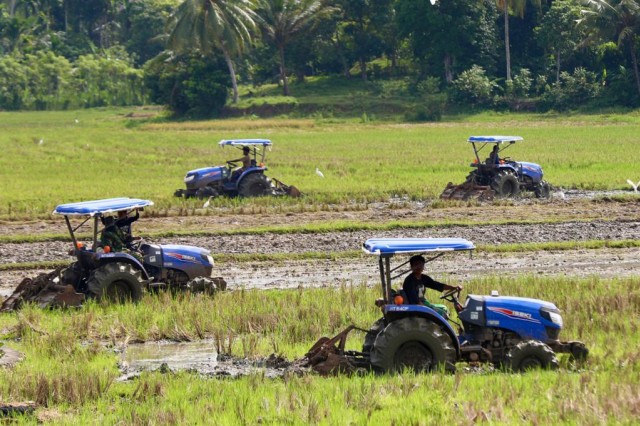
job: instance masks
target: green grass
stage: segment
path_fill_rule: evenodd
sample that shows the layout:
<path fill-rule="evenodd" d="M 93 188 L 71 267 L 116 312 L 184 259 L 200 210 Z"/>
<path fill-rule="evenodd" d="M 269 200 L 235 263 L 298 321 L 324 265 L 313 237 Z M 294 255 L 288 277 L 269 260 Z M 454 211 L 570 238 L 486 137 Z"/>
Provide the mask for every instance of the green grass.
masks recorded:
<path fill-rule="evenodd" d="M 526 142 L 511 148 L 513 158 L 542 163 L 548 181 L 557 186 L 590 189 L 627 189 L 626 178 L 635 178 L 640 155 L 636 148 L 638 113 L 619 115 L 538 116 L 529 114 L 486 114 L 458 117 L 453 121 L 431 124 L 397 124 L 386 122 L 357 123 L 283 119 L 263 120 L 244 119 L 215 121 L 168 122 L 153 120 L 134 125 L 124 116 L 130 109 L 59 112 L 0 113 L 0 217 L 14 219 L 49 217 L 51 211 L 59 203 L 117 196 L 145 197 L 155 201 L 154 215 L 187 214 L 201 205 L 201 201 L 179 200 L 172 196 L 174 190 L 183 186 L 182 178 L 189 169 L 218 164 L 237 155 L 235 151 L 219 148 L 216 143 L 222 138 L 265 137 L 274 140 L 273 152 L 268 155 L 269 175 L 295 185 L 307 195 L 304 199 L 216 200 L 215 207 L 248 213 L 269 209 L 273 211 L 302 211 L 330 209 L 333 204 L 361 203 L 403 195 L 413 199 L 436 198 L 448 181 L 461 182 L 469 171 L 473 153 L 465 141 L 470 134 L 519 134 Z M 324 180 L 315 174 L 316 166 L 324 172 Z"/>
<path fill-rule="evenodd" d="M 468 283 L 465 289 L 476 294 L 486 294 L 494 288 L 505 294 L 549 299 L 562 309 L 565 325 L 561 338 L 585 341 L 591 352 L 585 369 L 521 374 L 459 372 L 455 375 L 437 374 L 321 378 L 315 375 L 271 380 L 258 373 L 238 380 L 206 379 L 190 373 L 169 374 L 147 373 L 137 380 L 125 383 L 115 382 L 117 356 L 100 343 L 158 339 L 197 340 L 206 337 L 215 339 L 221 349 L 240 357 L 265 356 L 273 352 L 297 359 L 320 335 L 332 335 L 350 323 L 366 327 L 381 315 L 373 303 L 380 290 L 356 284 L 334 289 L 305 289 L 285 291 L 237 291 L 210 298 L 190 295 L 173 298 L 168 295 L 146 296 L 138 305 L 106 306 L 92 303 L 76 311 L 45 311 L 29 307 L 16 314 L 0 314 L 0 332 L 11 347 L 24 351 L 27 358 L 13 370 L 0 370 L 0 393 L 2 401 L 33 400 L 39 404 L 38 415 L 66 424 L 105 423 L 149 424 L 204 423 L 227 424 L 432 424 L 437 423 L 468 424 L 483 419 L 493 423 L 578 424 L 634 424 L 637 420 L 639 374 L 637 348 L 640 341 L 640 292 L 634 279 L 577 279 L 568 277 L 542 278 L 529 275 L 505 279 L 490 277 Z M 347 346 L 358 349 L 363 334 L 353 333 Z"/>

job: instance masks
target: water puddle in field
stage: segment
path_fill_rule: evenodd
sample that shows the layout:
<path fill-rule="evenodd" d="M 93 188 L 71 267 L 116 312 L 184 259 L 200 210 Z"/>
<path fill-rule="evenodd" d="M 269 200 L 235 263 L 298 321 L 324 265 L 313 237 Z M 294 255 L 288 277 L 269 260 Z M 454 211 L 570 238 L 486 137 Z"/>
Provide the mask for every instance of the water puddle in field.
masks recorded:
<path fill-rule="evenodd" d="M 184 371 L 200 374 L 209 377 L 228 377 L 233 378 L 258 373 L 263 374 L 267 377 L 281 377 L 287 372 L 298 371 L 290 362 L 280 357 L 272 355 L 267 358 L 249 359 L 236 358 L 217 354 L 214 342 L 210 340 L 193 342 L 171 342 L 165 341 L 149 343 L 128 345 L 120 363 L 120 369 L 123 374 L 118 380 L 123 381 L 130 380 L 137 377 L 144 371 L 156 371 L 167 374 Z"/>

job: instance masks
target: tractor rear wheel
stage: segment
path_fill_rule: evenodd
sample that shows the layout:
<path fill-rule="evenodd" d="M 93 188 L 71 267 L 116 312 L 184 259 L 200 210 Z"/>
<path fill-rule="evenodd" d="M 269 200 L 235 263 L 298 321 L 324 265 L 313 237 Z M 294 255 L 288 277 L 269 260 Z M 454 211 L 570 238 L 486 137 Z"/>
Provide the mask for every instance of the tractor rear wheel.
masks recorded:
<path fill-rule="evenodd" d="M 138 302 L 141 298 L 145 281 L 142 277 L 141 271 L 136 269 L 130 264 L 119 262 L 115 262 L 106 264 L 94 270 L 87 281 L 88 291 L 98 299 L 105 299 L 112 302 L 124 303 L 126 301 Z"/>
<path fill-rule="evenodd" d="M 544 180 L 535 186 L 534 191 L 536 198 L 549 198 L 550 196 L 550 185 Z"/>
<path fill-rule="evenodd" d="M 514 173 L 510 170 L 501 170 L 496 174 L 491 183 L 491 188 L 496 192 L 496 196 L 500 198 L 504 198 L 515 197 L 519 195 L 520 189 L 519 183 L 517 178 Z"/>
<path fill-rule="evenodd" d="M 272 195 L 273 193 L 273 186 L 268 177 L 261 173 L 254 173 L 243 178 L 239 185 L 238 192 L 241 197 L 252 197 Z"/>
<path fill-rule="evenodd" d="M 559 363 L 555 353 L 549 346 L 540 341 L 528 340 L 519 343 L 512 348 L 506 356 L 505 367 L 513 371 L 520 372 L 535 369 L 545 369 L 554 370 L 558 368 Z"/>
<path fill-rule="evenodd" d="M 451 337 L 437 324 L 424 318 L 412 317 L 393 321 L 380 332 L 375 340 L 370 358 L 371 364 L 376 368 L 386 372 L 401 371 L 406 368 L 410 369 L 416 372 L 436 370 L 440 368 L 450 371 L 455 369 L 456 352 L 452 344 Z"/>
<path fill-rule="evenodd" d="M 373 348 L 375 340 L 380 332 L 384 329 L 385 325 L 385 318 L 380 318 L 372 325 L 366 335 L 364 340 L 362 352 L 365 353 L 370 353 Z"/>

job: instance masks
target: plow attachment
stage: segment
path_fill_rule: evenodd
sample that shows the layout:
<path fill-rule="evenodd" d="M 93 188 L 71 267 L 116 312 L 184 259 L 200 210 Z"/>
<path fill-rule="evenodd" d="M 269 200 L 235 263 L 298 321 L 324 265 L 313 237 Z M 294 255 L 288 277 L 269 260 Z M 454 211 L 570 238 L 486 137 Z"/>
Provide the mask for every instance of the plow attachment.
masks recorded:
<path fill-rule="evenodd" d="M 292 185 L 286 185 L 281 181 L 275 178 L 270 178 L 274 186 L 274 195 L 287 195 L 292 197 L 297 198 L 302 196 L 302 192 Z"/>
<path fill-rule="evenodd" d="M 85 301 L 85 295 L 80 293 L 76 293 L 73 286 L 60 284 L 61 272 L 66 266 L 56 268 L 53 272 L 40 274 L 35 278 L 24 278 L 9 298 L 4 301 L 0 307 L 0 312 L 7 312 L 19 309 L 23 303 L 34 302 L 41 308 L 52 307 L 62 307 L 79 306 Z"/>
<path fill-rule="evenodd" d="M 368 370 L 371 368 L 368 357 L 361 352 L 351 351 L 346 351 L 345 347 L 348 334 L 354 329 L 366 332 L 368 332 L 353 325 L 351 325 L 332 338 L 324 337 L 320 338 L 311 348 L 302 360 L 302 366 L 311 368 L 318 373 L 324 376 L 339 374 L 353 374 L 364 369 Z"/>
<path fill-rule="evenodd" d="M 490 201 L 494 199 L 495 191 L 489 186 L 478 185 L 472 182 L 468 182 L 458 185 L 454 185 L 453 183 L 449 182 L 440 196 L 441 199 L 466 200 Z"/>

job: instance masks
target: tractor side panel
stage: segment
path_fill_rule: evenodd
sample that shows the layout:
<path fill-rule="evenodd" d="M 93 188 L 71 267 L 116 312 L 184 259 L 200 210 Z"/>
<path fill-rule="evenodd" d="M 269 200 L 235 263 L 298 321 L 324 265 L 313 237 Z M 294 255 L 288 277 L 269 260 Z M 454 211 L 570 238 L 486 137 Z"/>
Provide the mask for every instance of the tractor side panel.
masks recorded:
<path fill-rule="evenodd" d="M 189 171 L 185 177 L 185 182 L 187 189 L 192 190 L 198 189 L 225 180 L 228 176 L 228 171 L 226 167 L 220 166 L 204 168 Z"/>
<path fill-rule="evenodd" d="M 543 176 L 543 172 L 541 166 L 537 164 L 533 163 L 525 162 L 520 162 L 522 175 L 529 177 L 533 183 L 538 183 L 542 180 Z"/>
<path fill-rule="evenodd" d="M 475 295 L 469 295 L 465 303 L 464 309 L 458 313 L 458 316 L 463 323 L 471 324 L 482 327 L 486 326 L 485 309 L 485 304 L 484 297 Z"/>
<path fill-rule="evenodd" d="M 197 277 L 210 277 L 213 266 L 206 258 L 209 253 L 208 251 L 196 247 L 177 245 L 162 245 L 163 267 L 179 270 L 187 274 L 190 280 Z"/>
<path fill-rule="evenodd" d="M 545 326 L 552 324 L 542 318 L 539 312 L 539 305 L 500 300 L 500 298 L 493 298 L 487 297 L 485 300 L 485 315 L 487 327 L 498 328 L 509 330 L 517 334 L 523 339 L 530 339 L 539 340 L 545 342 L 549 339 Z"/>

